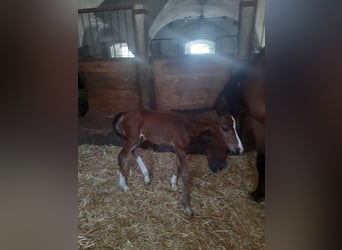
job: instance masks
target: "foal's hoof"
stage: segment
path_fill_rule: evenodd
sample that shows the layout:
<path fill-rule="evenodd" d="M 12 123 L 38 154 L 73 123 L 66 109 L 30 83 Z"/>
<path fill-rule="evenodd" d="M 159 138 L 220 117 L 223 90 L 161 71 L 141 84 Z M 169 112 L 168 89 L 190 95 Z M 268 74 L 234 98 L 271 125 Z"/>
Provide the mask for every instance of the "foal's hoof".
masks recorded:
<path fill-rule="evenodd" d="M 125 193 L 126 192 L 129 190 L 129 189 L 127 185 L 123 185 L 121 184 L 119 185 Z"/>
<path fill-rule="evenodd" d="M 191 208 L 188 207 L 184 207 L 183 209 L 184 211 L 187 215 L 192 217 L 193 216 L 193 212 Z"/>
<path fill-rule="evenodd" d="M 265 200 L 265 193 L 257 190 L 249 194 L 251 199 L 256 202 L 261 202 Z"/>
<path fill-rule="evenodd" d="M 144 180 L 145 184 L 150 184 L 150 180 L 149 176 L 145 176 L 147 177 L 144 177 Z"/>

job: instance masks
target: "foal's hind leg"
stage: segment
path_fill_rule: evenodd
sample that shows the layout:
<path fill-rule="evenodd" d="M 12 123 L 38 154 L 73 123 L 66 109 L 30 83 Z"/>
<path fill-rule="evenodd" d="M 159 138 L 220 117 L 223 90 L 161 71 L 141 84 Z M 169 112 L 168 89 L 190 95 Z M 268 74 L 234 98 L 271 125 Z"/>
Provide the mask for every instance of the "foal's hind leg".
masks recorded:
<path fill-rule="evenodd" d="M 149 172 L 147 168 L 139 155 L 137 153 L 135 148 L 132 152 L 132 153 L 134 156 L 144 176 L 144 180 L 146 184 L 150 183 Z"/>
<path fill-rule="evenodd" d="M 126 183 L 125 172 L 125 168 L 127 164 L 127 162 L 128 156 L 130 152 L 135 149 L 138 144 L 133 141 L 126 141 L 123 147 L 118 156 L 119 172 L 119 178 L 120 176 L 119 184 L 120 186 L 125 192 L 128 191 L 128 187 Z"/>

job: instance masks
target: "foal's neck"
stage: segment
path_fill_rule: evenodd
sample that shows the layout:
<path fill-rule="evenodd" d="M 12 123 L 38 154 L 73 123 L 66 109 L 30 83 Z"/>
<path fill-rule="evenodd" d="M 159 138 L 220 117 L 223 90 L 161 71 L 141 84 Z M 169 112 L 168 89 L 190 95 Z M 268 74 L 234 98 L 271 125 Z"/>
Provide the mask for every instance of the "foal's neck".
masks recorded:
<path fill-rule="evenodd" d="M 207 117 L 193 117 L 195 118 L 191 119 L 191 126 L 192 136 L 196 136 L 200 135 L 204 132 L 211 130 L 212 126 L 214 125 L 215 121 Z"/>

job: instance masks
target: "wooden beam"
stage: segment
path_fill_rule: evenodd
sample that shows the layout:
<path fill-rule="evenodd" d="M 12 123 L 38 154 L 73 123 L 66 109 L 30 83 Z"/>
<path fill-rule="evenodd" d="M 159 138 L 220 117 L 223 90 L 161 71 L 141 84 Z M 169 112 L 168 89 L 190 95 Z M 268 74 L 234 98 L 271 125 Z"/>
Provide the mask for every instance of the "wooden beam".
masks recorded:
<path fill-rule="evenodd" d="M 251 55 L 251 50 L 252 48 L 254 35 L 256 14 L 257 6 L 257 0 L 253 0 L 249 1 L 245 0 L 242 0 L 240 3 L 239 17 L 238 38 L 238 59 L 249 59 Z"/>
<path fill-rule="evenodd" d="M 135 72 L 135 59 L 128 59 L 126 58 L 121 60 L 105 61 L 99 61 L 79 62 L 78 65 L 78 71 L 81 72 L 110 72 L 117 73 L 130 71 L 128 72 Z"/>
<path fill-rule="evenodd" d="M 143 4 L 137 4 L 134 6 L 133 17 L 134 29 L 136 45 L 136 51 L 135 55 L 137 60 L 137 78 L 139 98 L 141 107 L 147 109 L 152 109 L 152 99 L 150 79 L 151 74 L 149 64 L 147 60 L 147 51 L 146 40 L 145 33 L 146 35 L 145 26 L 145 12 L 141 10 L 143 10 Z"/>

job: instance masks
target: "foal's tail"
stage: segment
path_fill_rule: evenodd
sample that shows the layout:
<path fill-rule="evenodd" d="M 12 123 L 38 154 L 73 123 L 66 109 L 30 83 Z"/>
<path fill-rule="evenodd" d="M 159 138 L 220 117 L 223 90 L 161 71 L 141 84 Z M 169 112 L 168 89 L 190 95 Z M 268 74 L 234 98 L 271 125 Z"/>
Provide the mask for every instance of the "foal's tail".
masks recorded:
<path fill-rule="evenodd" d="M 125 114 L 125 112 L 121 112 L 117 114 L 114 118 L 112 124 L 113 129 L 117 135 L 124 138 L 125 136 L 124 130 L 123 129 L 121 125 L 122 120 Z"/>

